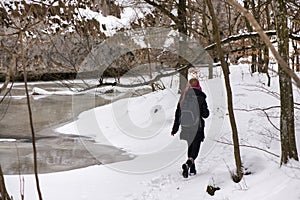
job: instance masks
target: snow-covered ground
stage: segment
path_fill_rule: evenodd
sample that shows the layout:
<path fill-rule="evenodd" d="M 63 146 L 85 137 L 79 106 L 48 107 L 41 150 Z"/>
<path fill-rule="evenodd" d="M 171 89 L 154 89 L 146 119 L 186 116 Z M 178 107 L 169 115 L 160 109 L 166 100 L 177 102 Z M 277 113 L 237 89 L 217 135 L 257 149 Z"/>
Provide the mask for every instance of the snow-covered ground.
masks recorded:
<path fill-rule="evenodd" d="M 280 149 L 279 132 L 272 126 L 264 112 L 252 109 L 272 107 L 279 105 L 278 94 L 278 79 L 274 74 L 270 88 L 265 86 L 266 80 L 265 75 L 253 74 L 251 77 L 247 65 L 232 66 L 231 80 L 234 97 L 234 105 L 240 140 L 243 165 L 250 174 L 245 176 L 240 183 L 235 183 L 231 180 L 230 173 L 234 168 L 233 146 L 225 143 L 232 143 L 231 134 L 225 100 L 226 96 L 222 77 L 201 82 L 202 88 L 208 96 L 207 100 L 212 115 L 206 121 L 206 138 L 201 147 L 200 155 L 196 161 L 197 175 L 184 179 L 181 175 L 181 165 L 186 159 L 186 143 L 179 140 L 178 133 L 174 138 L 170 135 L 176 104 L 179 97 L 176 93 L 178 82 L 177 77 L 163 80 L 168 89 L 137 97 L 131 97 L 130 91 L 126 94 L 129 98 L 116 101 L 114 103 L 86 111 L 80 114 L 77 120 L 59 128 L 55 131 L 67 134 L 77 134 L 92 137 L 100 144 L 111 145 L 124 149 L 128 154 L 134 156 L 132 160 L 109 164 L 100 165 L 64 172 L 39 175 L 43 197 L 47 200 L 58 199 L 67 199 L 80 200 L 84 199 L 135 200 L 161 200 L 165 199 L 214 200 L 251 200 L 255 199 L 264 200 L 280 200 L 284 199 L 295 200 L 300 199 L 300 166 L 298 162 L 292 161 L 286 166 L 280 166 Z M 16 199 L 20 199 L 20 176 L 5 176 L 8 192 Z M 33 175 L 23 175 L 25 182 L 25 199 L 37 199 Z M 279 108 L 274 107 L 265 111 L 274 125 L 278 127 L 279 123 Z M 295 116 L 297 141 L 299 150 L 300 110 L 296 109 Z M 206 191 L 208 183 L 221 188 L 211 197 Z M 300 103 L 300 91 L 295 88 L 295 101 Z M 93 149 L 88 148 L 93 154 Z M 106 160 L 100 160 L 103 164 Z"/>

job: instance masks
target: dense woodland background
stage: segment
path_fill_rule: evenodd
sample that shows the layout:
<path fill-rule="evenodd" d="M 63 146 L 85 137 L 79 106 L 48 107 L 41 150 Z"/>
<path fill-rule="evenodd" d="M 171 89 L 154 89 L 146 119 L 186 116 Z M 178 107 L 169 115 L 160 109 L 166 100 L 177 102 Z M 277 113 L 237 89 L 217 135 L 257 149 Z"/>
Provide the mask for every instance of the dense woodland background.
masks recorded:
<path fill-rule="evenodd" d="M 129 7 L 138 8 L 148 6 L 152 11 L 132 19 L 130 27 L 124 27 L 117 31 L 145 27 L 171 27 L 197 40 L 208 51 L 215 62 L 219 60 L 216 49 L 212 19 L 206 1 L 195 0 L 175 1 L 153 1 L 149 0 L 123 1 L 100 0 L 96 1 L 53 1 L 25 3 L 29 1 L 2 1 L 0 5 L 1 17 L 1 62 L 0 66 L 1 80 L 5 80 L 6 70 L 10 73 L 13 80 L 22 80 L 22 74 L 21 57 L 17 56 L 21 54 L 19 41 L 21 30 L 26 41 L 24 45 L 24 60 L 28 73 L 36 75 L 32 79 L 48 78 L 40 75 L 47 73 L 76 73 L 80 64 L 91 50 L 95 46 L 111 36 L 105 33 L 106 24 L 89 17 L 81 16 L 79 9 L 89 9 L 95 12 L 100 12 L 105 16 L 113 16 L 120 18 L 124 8 Z M 212 1 L 217 19 L 223 51 L 227 61 L 233 63 L 243 62 L 240 58 L 251 56 L 251 71 L 256 72 L 267 73 L 269 64 L 276 62 L 269 57 L 269 50 L 246 18 L 226 1 Z M 253 0 L 240 1 L 242 6 L 250 12 L 274 44 L 276 41 L 276 12 L 277 2 L 273 1 Z M 282 17 L 288 20 L 288 33 L 290 41 L 290 50 L 289 61 L 293 70 L 299 71 L 299 1 L 283 1 L 287 13 L 281 13 Z M 145 49 L 143 53 L 132 52 L 135 60 L 147 59 L 147 55 L 141 56 L 137 55 L 150 53 Z M 152 59 L 158 56 L 154 54 Z"/>

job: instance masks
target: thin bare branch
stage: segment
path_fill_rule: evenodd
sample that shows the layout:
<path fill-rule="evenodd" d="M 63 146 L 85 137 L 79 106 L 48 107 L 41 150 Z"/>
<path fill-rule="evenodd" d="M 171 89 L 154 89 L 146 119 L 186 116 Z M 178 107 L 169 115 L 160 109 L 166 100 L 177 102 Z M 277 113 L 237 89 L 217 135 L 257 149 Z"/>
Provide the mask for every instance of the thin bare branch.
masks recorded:
<path fill-rule="evenodd" d="M 242 40 L 256 37 L 260 37 L 259 33 L 257 32 L 247 32 L 249 33 L 244 33 L 236 35 L 232 35 L 222 40 L 221 39 L 221 44 L 229 44 L 230 42 Z M 275 36 L 277 34 L 276 31 L 277 30 L 270 30 L 263 32 L 268 36 Z M 296 34 L 289 34 L 289 38 L 298 41 L 300 41 L 300 36 Z M 214 43 L 205 47 L 205 50 L 211 50 L 215 48 L 216 48 L 216 43 Z M 270 42 L 273 43 L 275 42 Z"/>
<path fill-rule="evenodd" d="M 280 131 L 280 129 L 271 121 L 270 117 L 266 111 L 266 110 L 271 109 L 271 108 L 272 107 L 268 108 L 265 110 L 260 108 L 250 109 L 236 109 L 234 110 L 241 111 L 245 111 L 249 112 L 256 111 L 261 111 L 266 115 L 267 119 L 272 126 L 277 130 Z M 281 107 L 279 106 L 278 106 L 279 109 Z M 278 107 L 273 107 L 273 108 L 277 108 Z"/>
<path fill-rule="evenodd" d="M 161 78 L 166 77 L 172 76 L 179 73 L 181 71 L 189 68 L 191 66 L 187 65 L 183 67 L 176 70 L 172 72 L 163 74 L 164 73 L 159 74 L 152 79 L 148 81 L 140 82 L 142 83 L 130 84 L 123 84 L 114 82 L 108 83 L 103 83 L 93 86 L 89 87 L 79 91 L 80 92 L 81 92 L 97 88 L 105 86 L 116 86 L 126 88 L 130 88 L 142 86 L 147 85 L 149 85 L 160 80 Z"/>
<path fill-rule="evenodd" d="M 159 10 L 163 13 L 167 15 L 170 19 L 174 21 L 176 25 L 180 24 L 180 20 L 176 16 L 172 14 L 172 12 L 167 10 L 164 6 L 159 4 L 152 0 L 143 0 L 147 3 L 151 5 Z"/>
<path fill-rule="evenodd" d="M 238 146 L 243 147 L 250 148 L 259 150 L 265 152 L 278 158 L 280 157 L 280 156 L 272 152 L 266 150 L 262 148 L 255 146 L 241 144 Z M 228 142 L 220 141 L 217 140 L 215 141 L 222 144 L 231 145 L 233 146 L 233 144 Z"/>

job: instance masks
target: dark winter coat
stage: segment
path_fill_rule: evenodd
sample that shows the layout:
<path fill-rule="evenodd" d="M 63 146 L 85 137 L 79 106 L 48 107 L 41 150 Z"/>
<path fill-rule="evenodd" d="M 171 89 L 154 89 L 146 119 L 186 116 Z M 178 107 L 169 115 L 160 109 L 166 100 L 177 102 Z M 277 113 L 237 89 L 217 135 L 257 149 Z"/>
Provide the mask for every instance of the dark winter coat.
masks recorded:
<path fill-rule="evenodd" d="M 180 139 L 188 141 L 190 143 L 195 139 L 202 141 L 203 141 L 205 137 L 204 132 L 205 123 L 203 119 L 203 118 L 207 118 L 209 116 L 209 112 L 206 100 L 206 94 L 200 90 L 194 88 L 190 88 L 187 92 L 187 93 L 192 92 L 194 92 L 197 97 L 200 110 L 200 118 L 201 122 L 198 127 L 188 128 L 184 128 L 183 126 L 180 135 Z M 181 114 L 180 103 L 178 103 L 177 108 L 175 113 L 175 117 L 174 124 L 172 130 L 172 135 L 176 134 L 179 129 L 180 124 Z"/>

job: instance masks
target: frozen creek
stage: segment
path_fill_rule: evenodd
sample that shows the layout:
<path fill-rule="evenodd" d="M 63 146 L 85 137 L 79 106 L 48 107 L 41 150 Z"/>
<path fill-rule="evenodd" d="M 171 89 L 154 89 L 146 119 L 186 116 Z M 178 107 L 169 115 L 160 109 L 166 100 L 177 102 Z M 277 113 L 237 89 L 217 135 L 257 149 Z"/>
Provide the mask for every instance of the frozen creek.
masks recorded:
<path fill-rule="evenodd" d="M 31 103 L 33 115 L 35 134 L 36 132 L 36 143 L 38 151 L 38 169 L 39 173 L 48 173 L 68 170 L 85 167 L 93 165 L 102 164 L 102 159 L 106 163 L 111 163 L 131 159 L 133 158 L 125 152 L 112 146 L 96 144 L 92 139 L 74 135 L 63 135 L 54 131 L 55 128 L 65 123 L 75 120 L 79 113 L 86 110 L 109 103 L 110 101 L 99 96 L 87 95 L 79 95 L 75 97 L 71 95 L 31 95 Z M 31 132 L 29 122 L 28 113 L 24 89 L 23 85 L 16 85 L 12 91 L 11 96 L 5 99 L 0 106 L 0 112 L 1 116 L 0 121 L 0 161 L 4 174 L 8 175 L 19 174 L 29 174 L 33 173 L 33 158 Z M 34 87 L 38 87 L 52 91 L 58 91 L 62 89 L 54 83 L 29 85 L 29 92 Z M 86 144 L 89 147 L 87 151 Z M 90 152 L 92 148 L 93 152 Z"/>

